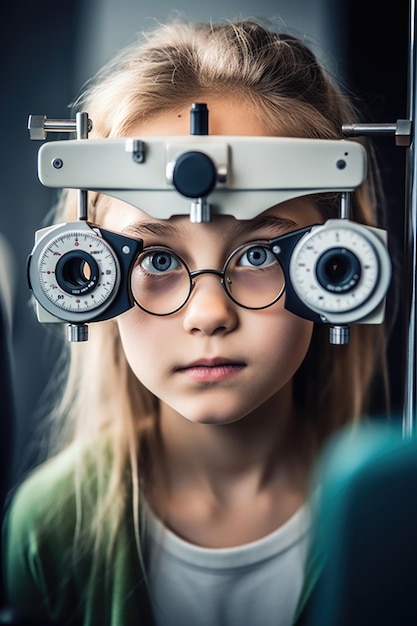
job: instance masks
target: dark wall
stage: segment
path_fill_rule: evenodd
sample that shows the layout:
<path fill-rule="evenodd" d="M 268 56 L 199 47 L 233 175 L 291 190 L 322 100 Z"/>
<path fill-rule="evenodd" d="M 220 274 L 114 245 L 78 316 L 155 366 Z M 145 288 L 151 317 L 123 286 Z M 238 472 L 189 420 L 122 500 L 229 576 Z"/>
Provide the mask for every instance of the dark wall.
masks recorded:
<path fill-rule="evenodd" d="M 46 114 L 50 117 L 65 118 L 68 104 L 74 93 L 74 51 L 76 47 L 79 4 L 78 0 L 38 0 L 34 2 L 14 2 L 9 4 L 6 18 L 0 19 L 0 83 L 1 157 L 0 180 L 1 189 L 0 230 L 10 245 L 13 271 L 8 273 L 14 290 L 14 308 L 12 338 L 12 353 L 14 412 L 14 441 L 19 443 L 16 465 L 20 469 L 31 462 L 29 457 L 35 450 L 22 444 L 33 440 L 35 417 L 41 391 L 44 387 L 54 364 L 53 341 L 38 323 L 30 306 L 26 278 L 26 258 L 32 248 L 35 230 L 41 227 L 47 213 L 55 199 L 53 192 L 43 187 L 37 180 L 36 163 L 39 142 L 30 141 L 27 129 L 27 118 L 30 113 Z M 8 423 L 8 414 L 2 406 L 2 423 Z M 0 435 L 1 446 L 9 447 L 4 436 Z"/>
<path fill-rule="evenodd" d="M 359 99 L 364 122 L 394 122 L 408 116 L 409 29 L 409 1 L 373 0 L 346 0 L 346 27 L 348 32 L 346 54 L 346 75 L 349 87 Z M 405 165 L 406 149 L 395 146 L 394 138 L 383 137 L 373 139 L 386 201 L 388 232 L 394 259 L 394 280 L 387 314 L 393 314 L 393 300 L 398 297 L 398 313 L 389 347 L 391 392 L 394 412 L 400 413 L 403 389 L 404 375 L 402 368 L 403 336 L 406 327 L 403 323 L 403 312 L 401 308 L 403 284 L 402 268 L 403 236 L 406 198 Z"/>

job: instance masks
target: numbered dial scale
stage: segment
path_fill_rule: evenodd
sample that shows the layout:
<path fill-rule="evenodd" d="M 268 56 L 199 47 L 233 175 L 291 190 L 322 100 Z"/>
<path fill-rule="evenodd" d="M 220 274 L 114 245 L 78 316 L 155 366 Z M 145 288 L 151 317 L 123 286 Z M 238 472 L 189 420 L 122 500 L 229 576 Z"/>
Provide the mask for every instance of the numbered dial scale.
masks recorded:
<path fill-rule="evenodd" d="M 386 245 L 386 232 L 380 229 L 368 227 L 345 219 L 328 220 L 325 224 L 311 227 L 290 234 L 272 242 L 272 249 L 283 266 L 287 284 L 286 308 L 308 319 L 336 324 L 346 324 L 363 321 L 376 312 L 385 297 L 391 279 L 391 264 Z"/>
<path fill-rule="evenodd" d="M 108 319 L 122 313 L 133 305 L 128 286 L 130 282 L 128 278 L 135 259 L 142 248 L 142 242 L 97 228 L 86 222 L 74 222 L 40 230 L 36 235 L 36 243 L 29 260 L 28 270 L 30 287 L 39 305 L 38 316 L 41 321 L 80 323 Z"/>

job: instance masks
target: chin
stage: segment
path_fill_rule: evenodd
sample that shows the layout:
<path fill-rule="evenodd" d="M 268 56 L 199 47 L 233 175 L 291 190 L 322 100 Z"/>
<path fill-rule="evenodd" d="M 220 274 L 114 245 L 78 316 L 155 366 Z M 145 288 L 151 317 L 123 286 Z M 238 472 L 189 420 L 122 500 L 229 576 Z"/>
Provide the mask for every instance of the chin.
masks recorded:
<path fill-rule="evenodd" d="M 196 424 L 207 425 L 216 425 L 220 426 L 234 423 L 244 418 L 244 415 L 240 414 L 235 414 L 215 413 L 211 412 L 198 413 L 186 414 L 188 413 L 183 414 L 184 418 L 191 422 Z"/>

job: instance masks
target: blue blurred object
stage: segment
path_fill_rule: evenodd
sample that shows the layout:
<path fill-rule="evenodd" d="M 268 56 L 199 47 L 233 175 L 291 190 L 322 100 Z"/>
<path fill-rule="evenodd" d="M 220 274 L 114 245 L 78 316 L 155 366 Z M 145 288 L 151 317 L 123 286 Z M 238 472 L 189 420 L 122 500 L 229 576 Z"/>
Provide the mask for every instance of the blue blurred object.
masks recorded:
<path fill-rule="evenodd" d="M 309 626 L 417 626 L 417 600 L 415 595 L 417 566 L 417 442 L 415 438 L 403 439 L 399 428 L 381 425 L 359 427 L 342 433 L 334 439 L 323 455 L 316 477 L 319 494 L 314 530 L 316 555 L 324 564 L 312 601 Z"/>

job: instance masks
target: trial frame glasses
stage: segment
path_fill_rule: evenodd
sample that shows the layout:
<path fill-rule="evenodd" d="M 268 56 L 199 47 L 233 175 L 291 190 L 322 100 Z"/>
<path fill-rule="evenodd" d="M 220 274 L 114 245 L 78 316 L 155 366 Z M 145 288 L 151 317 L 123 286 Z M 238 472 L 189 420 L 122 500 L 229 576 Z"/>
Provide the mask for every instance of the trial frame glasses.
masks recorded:
<path fill-rule="evenodd" d="M 199 269 L 191 271 L 182 257 L 170 248 L 163 246 L 151 246 L 144 248 L 138 256 L 131 274 L 131 291 L 135 304 L 147 313 L 158 316 L 172 315 L 184 307 L 190 299 L 196 284 L 196 278 L 206 274 L 218 276 L 221 284 L 230 300 L 244 309 L 259 310 L 270 307 L 281 298 L 285 290 L 285 277 L 281 266 L 272 251 L 269 240 L 255 240 L 241 245 L 232 251 L 227 258 L 221 271 L 213 269 Z"/>

